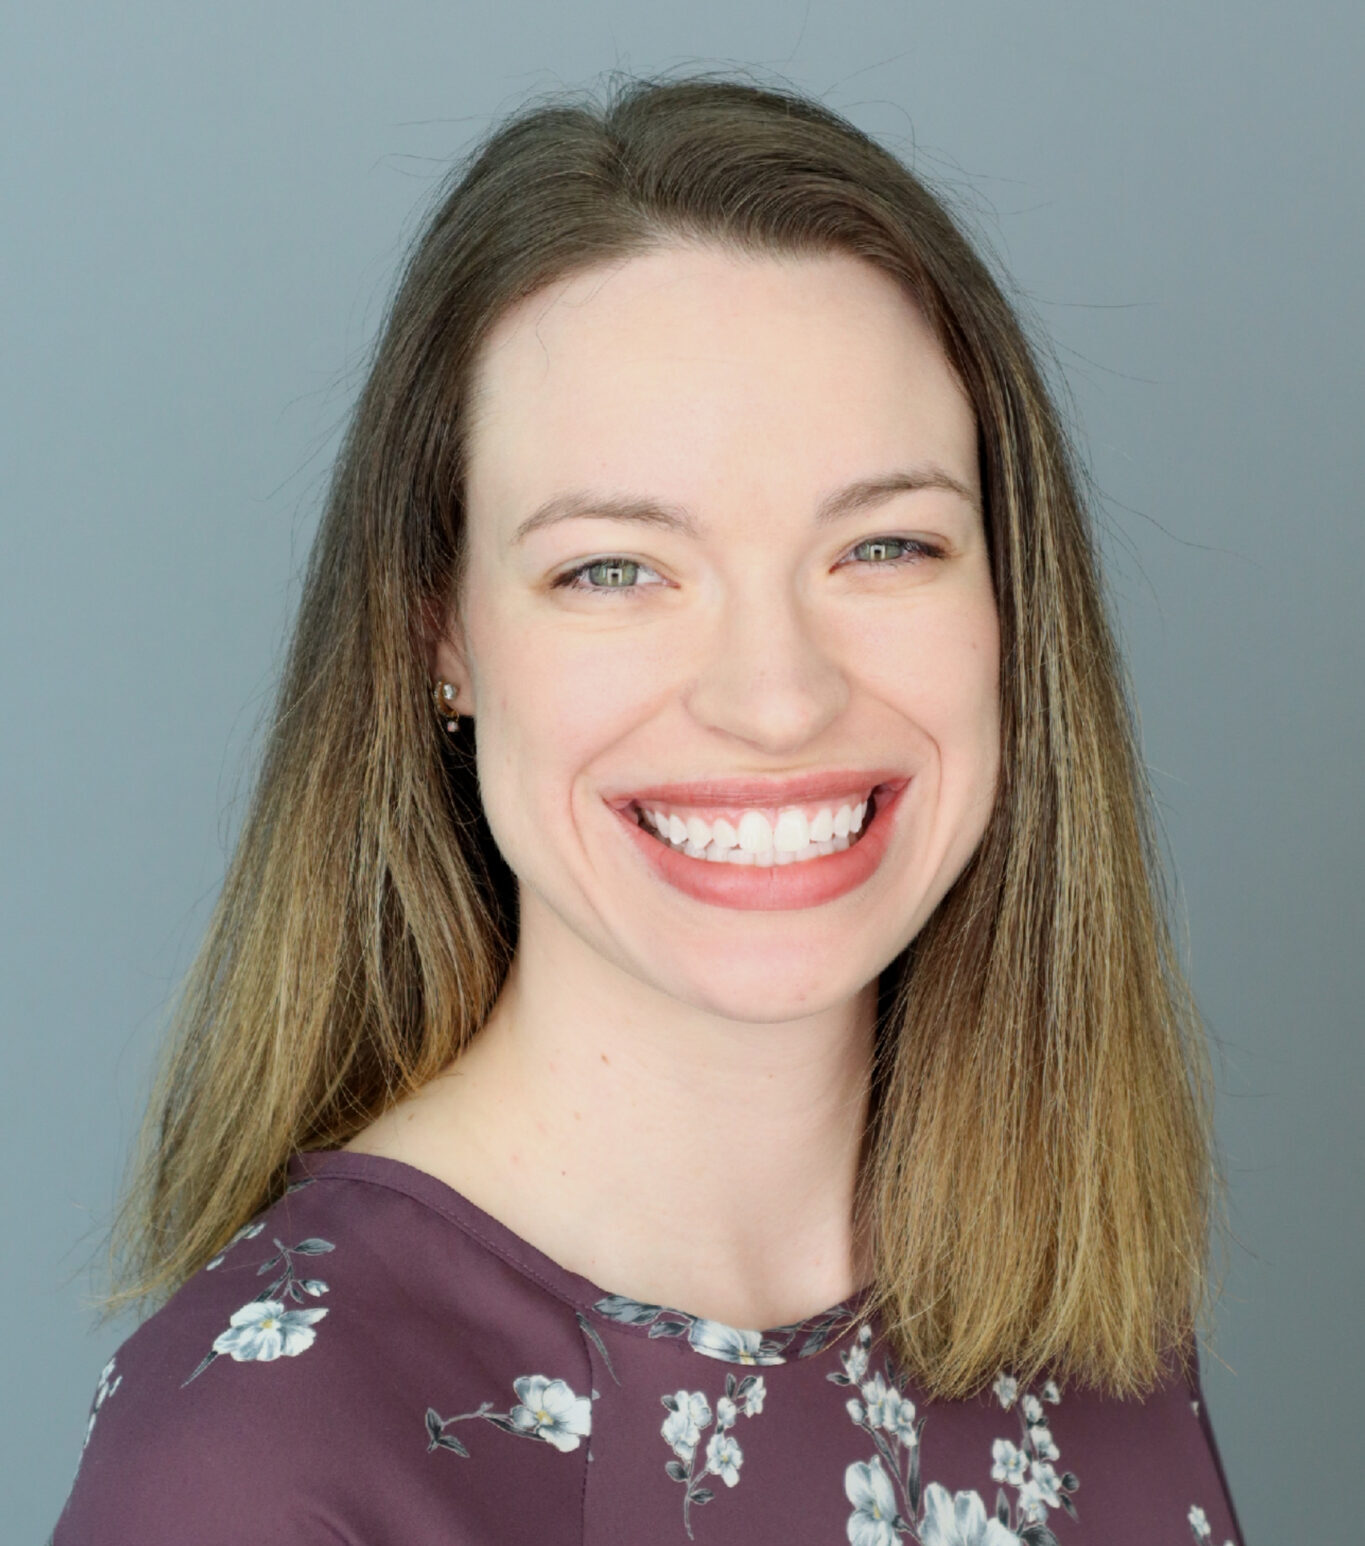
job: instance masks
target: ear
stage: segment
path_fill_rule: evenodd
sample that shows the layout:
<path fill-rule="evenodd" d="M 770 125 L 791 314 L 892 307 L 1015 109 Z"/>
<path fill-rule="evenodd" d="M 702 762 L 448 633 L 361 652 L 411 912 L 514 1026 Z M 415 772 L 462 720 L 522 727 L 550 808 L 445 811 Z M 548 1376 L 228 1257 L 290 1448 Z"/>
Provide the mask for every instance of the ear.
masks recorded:
<path fill-rule="evenodd" d="M 433 683 L 441 677 L 456 687 L 457 695 L 452 705 L 461 715 L 472 715 L 473 704 L 472 679 L 468 667 L 468 651 L 462 625 L 452 609 L 444 608 L 438 598 L 426 598 L 421 604 L 421 621 L 429 680 Z"/>

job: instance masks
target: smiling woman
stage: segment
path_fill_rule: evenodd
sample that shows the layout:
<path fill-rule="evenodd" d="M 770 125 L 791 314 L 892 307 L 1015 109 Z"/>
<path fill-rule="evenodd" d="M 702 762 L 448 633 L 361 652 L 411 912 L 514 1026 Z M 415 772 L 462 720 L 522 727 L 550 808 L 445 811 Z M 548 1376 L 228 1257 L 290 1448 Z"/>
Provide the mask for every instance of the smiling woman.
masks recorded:
<path fill-rule="evenodd" d="M 435 669 L 471 708 L 478 731 L 482 803 L 500 850 L 519 879 L 522 942 L 568 927 L 593 946 L 575 1000 L 599 994 L 624 1007 L 623 984 L 599 980 L 599 959 L 625 953 L 631 977 L 725 1020 L 807 1019 L 838 982 L 836 1021 L 870 1019 L 847 1007 L 914 936 L 979 842 L 993 802 L 999 753 L 998 628 L 980 495 L 975 414 L 931 330 L 897 281 L 844 252 L 783 259 L 673 241 L 604 273 L 597 268 L 544 288 L 500 316 L 484 346 L 466 430 L 466 571 L 434 650 Z M 678 1012 L 649 997 L 638 1010 L 662 1026 Z M 746 910 L 744 933 L 719 908 Z M 675 943 L 667 960 L 652 947 L 661 934 Z M 815 909 L 842 899 L 839 916 Z M 571 874 L 591 858 L 596 875 Z"/>
<path fill-rule="evenodd" d="M 1075 468 L 1028 343 L 1000 289 L 939 202 L 900 162 L 831 112 L 799 96 L 701 77 L 553 100 L 502 124 L 454 177 L 411 255 L 334 476 L 255 798 L 180 1016 L 121 1227 L 122 1302 L 164 1299 L 103 1373 L 80 1470 L 55 1542 L 810 1541 L 957 1546 L 1239 1538 L 1199 1388 L 1197 1349 L 1219 1193 L 1202 1028 L 1175 958 L 1134 721 Z"/>

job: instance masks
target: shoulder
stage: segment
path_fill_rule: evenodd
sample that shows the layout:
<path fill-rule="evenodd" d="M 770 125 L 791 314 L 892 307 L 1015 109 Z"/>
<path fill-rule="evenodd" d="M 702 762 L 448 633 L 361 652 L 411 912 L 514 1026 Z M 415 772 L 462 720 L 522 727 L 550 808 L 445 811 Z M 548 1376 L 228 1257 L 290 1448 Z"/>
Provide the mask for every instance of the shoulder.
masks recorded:
<path fill-rule="evenodd" d="M 1069 1493 L 1080 1487 L 1080 1518 L 1095 1539 L 1119 1542 L 1139 1539 L 1135 1531 L 1159 1520 L 1172 1531 L 1193 1529 L 1196 1518 L 1211 1524 L 1203 1540 L 1216 1530 L 1218 1542 L 1241 1538 L 1200 1392 L 1197 1347 L 1192 1337 L 1166 1350 L 1157 1382 L 1144 1393 L 1119 1397 L 1091 1387 L 1049 1384 L 1040 1391 L 1022 1396 L 1017 1405 L 1021 1437 L 998 1447 L 1028 1468 L 1027 1490 L 1044 1504 L 1058 1504 L 1052 1493 Z"/>
<path fill-rule="evenodd" d="M 476 1445 L 440 1443 L 446 1414 L 486 1409 L 511 1427 L 528 1377 L 559 1377 L 582 1391 L 588 1368 L 573 1310 L 402 1185 L 376 1185 L 353 1176 L 305 1178 L 252 1223 L 126 1340 L 101 1376 L 73 1490 L 54 1537 L 54 1546 L 156 1546 L 193 1539 L 197 1546 L 403 1540 L 421 1532 L 424 1498 L 449 1521 L 451 1461 Z M 492 1482 L 493 1470 L 466 1468 L 460 1482 L 466 1494 Z M 516 1470 L 525 1445 L 509 1445 L 497 1461 Z"/>

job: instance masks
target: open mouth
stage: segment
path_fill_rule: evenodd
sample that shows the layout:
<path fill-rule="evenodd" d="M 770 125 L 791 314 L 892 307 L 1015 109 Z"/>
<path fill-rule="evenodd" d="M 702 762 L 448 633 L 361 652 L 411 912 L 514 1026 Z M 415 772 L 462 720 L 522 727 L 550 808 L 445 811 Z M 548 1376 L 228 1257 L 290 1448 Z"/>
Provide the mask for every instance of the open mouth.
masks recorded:
<path fill-rule="evenodd" d="M 878 814 L 878 798 L 889 786 L 879 785 L 861 799 L 815 805 L 762 809 L 753 808 L 703 815 L 631 802 L 629 813 L 643 830 L 673 851 L 702 862 L 761 867 L 805 863 L 843 851 L 860 843 Z"/>

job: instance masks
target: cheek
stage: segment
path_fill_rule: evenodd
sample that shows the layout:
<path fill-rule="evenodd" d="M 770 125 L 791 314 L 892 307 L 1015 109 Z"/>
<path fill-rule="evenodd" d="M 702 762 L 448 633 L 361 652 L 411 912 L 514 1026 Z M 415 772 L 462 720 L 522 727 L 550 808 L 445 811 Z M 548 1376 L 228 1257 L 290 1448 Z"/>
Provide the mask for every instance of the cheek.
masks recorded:
<path fill-rule="evenodd" d="M 943 705 L 945 777 L 951 786 L 948 798 L 960 803 L 967 839 L 973 847 L 983 834 L 997 795 L 1001 749 L 999 676 L 999 637 L 997 616 L 993 604 L 988 612 L 971 619 L 956 638 L 953 658 L 956 668 L 950 680 L 956 691 Z"/>
<path fill-rule="evenodd" d="M 941 606 L 936 600 L 885 619 L 876 634 L 860 641 L 861 658 L 874 663 L 863 675 L 885 700 L 897 705 L 909 721 L 934 743 L 943 762 L 980 762 L 982 774 L 993 781 L 999 741 L 999 641 L 997 617 L 993 600 L 974 597 L 965 602 L 945 594 Z"/>
<path fill-rule="evenodd" d="M 668 658 L 651 638 L 628 637 L 621 628 L 581 618 L 581 625 L 566 629 L 562 619 L 544 624 L 529 615 L 481 616 L 475 651 L 479 664 L 479 752 L 488 758 L 488 789 L 511 820 L 566 815 L 577 777 L 635 728 L 668 685 Z"/>

